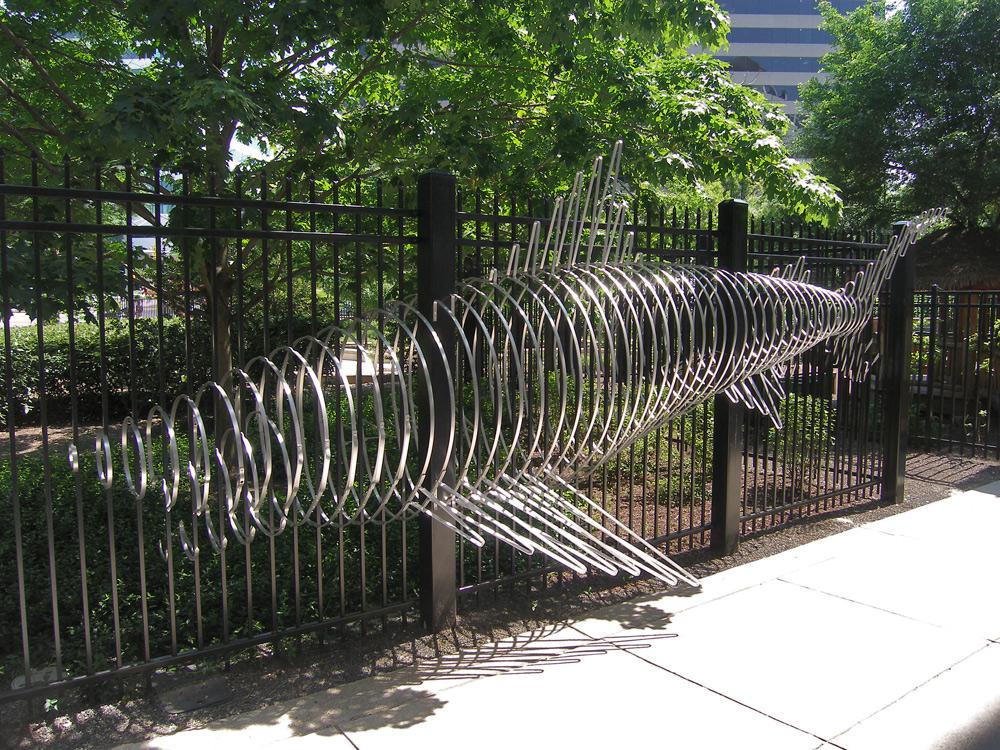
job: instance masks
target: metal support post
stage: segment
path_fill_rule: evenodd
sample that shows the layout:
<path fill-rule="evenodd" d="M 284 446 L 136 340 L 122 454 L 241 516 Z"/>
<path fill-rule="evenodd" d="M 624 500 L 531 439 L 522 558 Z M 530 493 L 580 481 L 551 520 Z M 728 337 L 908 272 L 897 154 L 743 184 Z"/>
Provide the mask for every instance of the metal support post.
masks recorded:
<path fill-rule="evenodd" d="M 420 443 L 422 450 L 427 450 L 431 423 L 436 426 L 435 434 L 440 435 L 450 430 L 453 406 L 448 397 L 448 379 L 454 377 L 454 332 L 435 313 L 436 302 L 446 304 L 456 288 L 457 238 L 456 182 L 453 175 L 442 172 L 428 172 L 418 177 L 417 190 L 418 225 L 417 286 L 418 309 L 430 323 L 442 346 L 446 359 L 442 361 L 428 331 L 423 332 L 425 340 L 421 345 L 427 357 L 430 385 L 434 398 L 433 414 L 425 398 L 420 410 Z M 456 534 L 439 521 L 423 513 L 419 520 L 419 589 L 421 614 L 425 626 L 433 632 L 449 627 L 455 620 L 457 596 L 456 569 Z M 444 484 L 453 485 L 445 441 L 439 439 L 429 446 L 432 456 L 427 476 L 436 478 L 445 467 Z M 430 503 L 443 502 L 438 488 L 438 497 L 430 499 Z"/>
<path fill-rule="evenodd" d="M 735 551 L 739 542 L 742 492 L 741 465 L 744 407 L 732 403 L 723 393 L 714 397 L 712 513 L 711 518 L 711 546 L 716 553 L 727 554 Z M 726 200 L 718 206 L 718 267 L 735 272 L 745 272 L 747 268 L 747 242 L 748 204 L 741 200 Z M 731 335 L 735 334 L 734 326 L 730 326 Z"/>
<path fill-rule="evenodd" d="M 879 315 L 883 348 L 880 372 L 882 385 L 883 413 L 882 417 L 883 439 L 883 455 L 881 499 L 884 503 L 903 503 L 904 496 L 905 467 L 909 428 L 910 382 L 910 363 L 912 344 L 914 281 L 913 253 L 909 252 L 898 261 L 890 281 L 887 309 Z M 906 221 L 894 224 L 894 233 L 898 236 L 907 226 Z"/>

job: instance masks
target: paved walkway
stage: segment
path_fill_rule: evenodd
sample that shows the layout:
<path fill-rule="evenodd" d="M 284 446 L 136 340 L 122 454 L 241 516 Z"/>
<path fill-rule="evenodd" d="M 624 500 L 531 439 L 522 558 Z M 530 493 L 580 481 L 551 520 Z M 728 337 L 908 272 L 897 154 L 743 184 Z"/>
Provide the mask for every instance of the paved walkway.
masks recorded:
<path fill-rule="evenodd" d="M 1000 496 L 999 482 L 706 578 L 699 593 L 639 599 L 594 613 L 589 619 L 531 633 L 430 664 L 364 680 L 133 747 L 296 750 L 355 748 L 591 748 L 633 747 L 889 750 L 1000 748 Z"/>

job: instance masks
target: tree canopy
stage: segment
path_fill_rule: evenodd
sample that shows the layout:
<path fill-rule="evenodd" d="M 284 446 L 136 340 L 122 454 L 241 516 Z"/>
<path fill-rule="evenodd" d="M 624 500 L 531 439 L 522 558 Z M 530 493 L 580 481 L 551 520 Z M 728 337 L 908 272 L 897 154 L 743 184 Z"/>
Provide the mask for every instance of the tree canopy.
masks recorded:
<path fill-rule="evenodd" d="M 956 226 L 1000 228 L 1000 4 L 995 0 L 910 0 L 897 12 L 887 15 L 885 4 L 870 4 L 844 16 L 839 14 L 827 3 L 823 3 L 824 26 L 835 38 L 835 49 L 822 60 L 828 79 L 811 81 L 801 92 L 807 117 L 799 142 L 805 155 L 812 158 L 813 167 L 839 185 L 851 212 L 862 221 L 888 222 L 932 207 L 947 206 Z"/>
<path fill-rule="evenodd" d="M 37 153 L 50 181 L 62 178 L 61 155 L 68 154 L 74 174 L 92 174 L 92 162 L 164 165 L 166 174 L 190 173 L 197 189 L 235 190 L 233 148 L 240 143 L 260 150 L 244 172 L 266 171 L 266 177 L 242 182 L 247 196 L 271 181 L 302 187 L 315 174 L 319 200 L 333 199 L 342 183 L 359 185 L 363 177 L 409 178 L 428 168 L 453 170 L 466 188 L 487 187 L 522 196 L 552 195 L 572 183 L 573 174 L 620 137 L 625 140 L 624 178 L 634 191 L 650 195 L 739 183 L 809 219 L 827 219 L 840 211 L 835 189 L 790 155 L 782 140 L 789 121 L 758 93 L 733 83 L 721 61 L 687 52 L 694 45 L 710 48 L 724 44 L 729 23 L 714 0 L 137 0 L 10 0 L 0 6 L 0 148 Z M 190 264 L 193 290 L 202 302 L 212 331 L 214 371 L 224 374 L 232 365 L 233 293 L 246 270 L 267 268 L 263 243 L 193 240 L 166 248 L 164 262 Z M 62 310 L 66 242 L 54 232 L 40 249 L 42 274 L 23 274 L 10 292 L 15 303 L 51 317 Z M 106 179 L 141 189 L 172 190 L 138 169 Z M 292 281 L 309 269 L 307 256 L 299 252 L 269 287 Z M 134 284 L 164 297 L 134 269 L 105 283 Z M 94 242 L 74 243 L 79 279 L 86 278 L 82 254 L 97 258 Z M 126 209 L 154 222 L 147 208 L 133 201 Z M 185 213 L 174 211 L 168 221 L 183 220 Z"/>
<path fill-rule="evenodd" d="M 224 182 L 234 141 L 258 146 L 277 171 L 301 174 L 304 170 L 350 175 L 410 175 L 424 168 L 447 168 L 471 183 L 552 192 L 570 181 L 572 173 L 619 136 L 626 140 L 626 169 L 637 188 L 702 184 L 722 179 L 754 187 L 808 219 L 828 218 L 840 209 L 834 189 L 789 155 L 781 139 L 789 123 L 764 97 L 731 81 L 722 62 L 686 51 L 694 43 L 710 48 L 724 43 L 728 21 L 713 0 L 275 0 L 267 3 L 227 0 L 12 0 L 0 7 L 0 143 L 10 148 L 88 159 L 151 161 L 213 169 Z"/>

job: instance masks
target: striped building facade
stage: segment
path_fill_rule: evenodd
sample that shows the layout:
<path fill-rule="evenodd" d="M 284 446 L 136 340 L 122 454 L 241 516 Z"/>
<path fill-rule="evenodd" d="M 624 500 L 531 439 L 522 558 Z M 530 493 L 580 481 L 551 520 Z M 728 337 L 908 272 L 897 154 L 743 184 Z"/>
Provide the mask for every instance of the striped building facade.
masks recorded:
<path fill-rule="evenodd" d="M 718 57 L 729 63 L 733 80 L 761 91 L 772 101 L 780 103 L 793 122 L 797 120 L 799 113 L 799 87 L 820 73 L 820 58 L 831 49 L 831 37 L 819 28 L 822 19 L 819 13 L 817 0 L 720 0 L 720 6 L 729 13 L 731 22 L 728 48 L 719 51 Z M 833 0 L 832 5 L 841 12 L 853 10 L 865 4 L 865 0 Z"/>

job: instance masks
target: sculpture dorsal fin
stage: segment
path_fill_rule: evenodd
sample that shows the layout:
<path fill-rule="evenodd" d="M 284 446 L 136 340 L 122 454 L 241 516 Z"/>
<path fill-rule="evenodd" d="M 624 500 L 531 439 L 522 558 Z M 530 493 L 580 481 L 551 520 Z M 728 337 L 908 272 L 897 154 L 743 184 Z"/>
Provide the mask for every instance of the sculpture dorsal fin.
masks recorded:
<path fill-rule="evenodd" d="M 810 271 L 805 268 L 804 257 L 799 257 L 795 262 L 782 266 L 776 267 L 772 270 L 770 275 L 774 277 L 796 282 L 807 283 L 810 277 Z"/>

